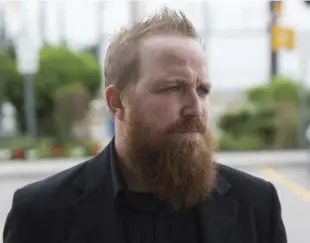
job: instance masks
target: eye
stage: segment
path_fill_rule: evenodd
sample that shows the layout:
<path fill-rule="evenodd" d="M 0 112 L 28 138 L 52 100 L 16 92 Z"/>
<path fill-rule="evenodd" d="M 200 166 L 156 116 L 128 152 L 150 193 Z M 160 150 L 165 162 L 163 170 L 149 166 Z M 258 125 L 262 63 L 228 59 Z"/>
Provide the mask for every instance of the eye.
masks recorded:
<path fill-rule="evenodd" d="M 199 88 L 198 89 L 198 94 L 201 96 L 206 96 L 210 93 L 210 89 L 209 88 L 201 87 Z"/>
<path fill-rule="evenodd" d="M 181 86 L 170 86 L 172 87 L 168 87 L 166 90 L 170 92 L 180 92 L 181 90 Z"/>

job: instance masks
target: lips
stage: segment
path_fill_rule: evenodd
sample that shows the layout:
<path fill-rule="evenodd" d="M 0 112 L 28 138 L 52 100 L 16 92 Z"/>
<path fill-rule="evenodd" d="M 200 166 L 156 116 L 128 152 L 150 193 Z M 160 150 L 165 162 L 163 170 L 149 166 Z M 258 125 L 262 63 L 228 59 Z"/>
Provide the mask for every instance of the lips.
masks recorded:
<path fill-rule="evenodd" d="M 175 133 L 203 133 L 206 131 L 203 129 L 179 129 L 175 130 Z"/>
<path fill-rule="evenodd" d="M 175 132 L 182 133 L 199 133 L 202 131 L 194 130 L 179 130 Z"/>

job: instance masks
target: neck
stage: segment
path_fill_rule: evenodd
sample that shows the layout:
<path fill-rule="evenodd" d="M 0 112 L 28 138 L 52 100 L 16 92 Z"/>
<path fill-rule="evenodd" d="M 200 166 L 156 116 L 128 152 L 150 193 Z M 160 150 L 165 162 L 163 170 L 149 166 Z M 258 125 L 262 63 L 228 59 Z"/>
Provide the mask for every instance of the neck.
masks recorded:
<path fill-rule="evenodd" d="M 129 169 L 125 161 L 123 160 L 121 160 L 119 164 L 120 164 L 120 170 L 126 182 L 127 186 L 130 191 L 141 192 L 150 192 L 143 182 L 140 178 L 142 178 L 134 171 Z"/>
<path fill-rule="evenodd" d="M 150 190 L 146 187 L 138 173 L 133 170 L 128 166 L 128 162 L 126 159 L 125 150 L 123 144 L 124 144 L 120 136 L 115 136 L 115 149 L 118 156 L 118 160 L 119 160 L 118 166 L 120 167 L 120 170 L 126 182 L 127 186 L 130 191 L 143 192 L 149 192 Z"/>

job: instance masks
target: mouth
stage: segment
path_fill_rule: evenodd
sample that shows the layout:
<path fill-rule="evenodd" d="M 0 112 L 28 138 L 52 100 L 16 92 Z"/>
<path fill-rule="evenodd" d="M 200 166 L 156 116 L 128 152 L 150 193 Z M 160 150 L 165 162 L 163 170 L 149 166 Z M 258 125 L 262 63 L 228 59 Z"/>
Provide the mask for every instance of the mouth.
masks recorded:
<path fill-rule="evenodd" d="M 196 130 L 180 130 L 176 131 L 176 133 L 181 134 L 193 134 L 202 133 L 200 131 Z"/>

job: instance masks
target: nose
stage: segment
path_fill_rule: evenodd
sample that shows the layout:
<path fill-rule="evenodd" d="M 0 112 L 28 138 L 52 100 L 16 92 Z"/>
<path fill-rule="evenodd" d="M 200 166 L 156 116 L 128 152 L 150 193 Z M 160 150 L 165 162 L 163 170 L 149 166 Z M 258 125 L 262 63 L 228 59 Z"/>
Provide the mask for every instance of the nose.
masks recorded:
<path fill-rule="evenodd" d="M 185 95 L 184 100 L 184 105 L 182 111 L 182 115 L 187 116 L 197 117 L 201 117 L 203 113 L 202 101 L 198 94 L 197 94 L 196 90 L 194 90 Z"/>

